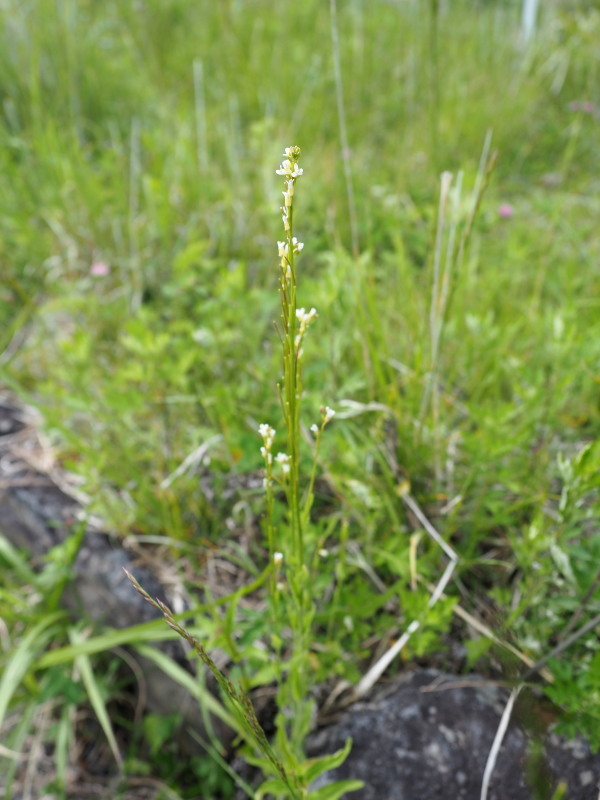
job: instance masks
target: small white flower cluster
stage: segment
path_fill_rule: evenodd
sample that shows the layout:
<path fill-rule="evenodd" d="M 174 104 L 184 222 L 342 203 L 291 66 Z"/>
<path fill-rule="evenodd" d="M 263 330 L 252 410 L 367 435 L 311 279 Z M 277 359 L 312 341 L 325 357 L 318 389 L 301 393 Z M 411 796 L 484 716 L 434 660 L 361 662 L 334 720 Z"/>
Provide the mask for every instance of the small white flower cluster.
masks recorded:
<path fill-rule="evenodd" d="M 279 257 L 283 259 L 287 259 L 289 252 L 289 247 L 287 242 L 281 242 L 277 241 L 278 249 L 278 253 Z M 292 241 L 293 253 L 297 254 L 303 249 L 304 245 L 303 243 L 298 241 L 296 237 L 293 237 Z"/>
<path fill-rule="evenodd" d="M 281 242 L 277 241 L 278 250 L 278 254 L 280 258 L 280 265 L 283 272 L 288 279 L 291 275 L 289 256 L 289 246 L 288 242 Z M 292 237 L 292 250 L 294 255 L 298 255 L 305 245 L 298 241 L 296 237 Z"/>
<path fill-rule="evenodd" d="M 290 456 L 282 452 L 277 454 L 275 460 L 281 467 L 284 474 L 289 474 L 290 470 Z"/>
<path fill-rule="evenodd" d="M 271 465 L 273 462 L 273 460 L 271 452 L 267 450 L 264 446 L 261 446 L 260 451 L 263 458 L 268 465 Z"/>
<path fill-rule="evenodd" d="M 298 162 L 301 152 L 299 147 L 296 146 L 286 147 L 284 153 L 285 159 L 278 170 L 276 170 L 276 174 L 285 176 L 290 179 L 295 179 L 303 174 L 303 169 L 298 167 Z"/>
<path fill-rule="evenodd" d="M 300 322 L 301 328 L 305 329 L 319 316 L 316 310 L 313 306 L 308 313 L 303 307 L 296 310 L 296 319 Z"/>
<path fill-rule="evenodd" d="M 281 209 L 284 228 L 285 232 L 289 235 L 291 231 L 291 209 L 292 205 L 296 179 L 303 175 L 303 169 L 298 166 L 298 162 L 301 152 L 299 147 L 296 146 L 286 147 L 284 154 L 285 158 L 276 173 L 285 177 L 284 185 L 286 190 L 283 192 L 284 200 L 284 204 Z"/>
<path fill-rule="evenodd" d="M 282 193 L 284 197 L 284 205 L 286 209 L 290 208 L 293 202 L 294 186 L 294 180 L 292 177 L 290 180 L 283 182 L 286 188 L 284 192 Z"/>
<path fill-rule="evenodd" d="M 296 310 L 296 318 L 299 324 L 299 328 L 295 340 L 295 344 L 298 351 L 298 355 L 301 356 L 301 352 L 299 349 L 303 339 L 309 326 L 319 315 L 314 307 L 307 312 L 303 307 Z"/>
<path fill-rule="evenodd" d="M 276 432 L 270 425 L 266 424 L 260 424 L 258 430 L 258 431 L 263 440 L 265 446 L 267 450 L 271 450 L 274 439 Z"/>
<path fill-rule="evenodd" d="M 258 430 L 263 440 L 263 446 L 259 449 L 268 467 L 273 464 L 273 459 L 271 451 L 276 432 L 269 424 L 260 424 Z"/>
<path fill-rule="evenodd" d="M 318 438 L 320 434 L 326 425 L 332 420 L 336 413 L 336 411 L 328 406 L 322 406 L 320 410 L 321 411 L 322 423 L 320 428 L 317 424 L 313 424 L 310 426 L 310 430 L 314 436 Z"/>

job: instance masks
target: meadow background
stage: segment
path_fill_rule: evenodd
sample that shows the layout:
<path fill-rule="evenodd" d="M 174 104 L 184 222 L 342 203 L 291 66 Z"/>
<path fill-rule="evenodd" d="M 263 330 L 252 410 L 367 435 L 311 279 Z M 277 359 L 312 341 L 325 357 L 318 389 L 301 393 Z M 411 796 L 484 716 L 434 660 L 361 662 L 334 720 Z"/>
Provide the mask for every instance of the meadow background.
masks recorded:
<path fill-rule="evenodd" d="M 444 563 L 402 502 L 407 487 L 460 556 L 456 577 L 391 671 L 417 659 L 452 665 L 450 642 L 465 644 L 464 668 L 515 678 L 519 670 L 452 615 L 456 602 L 536 662 L 600 612 L 598 509 L 599 468 L 600 248 L 600 5 L 573 1 L 543 4 L 533 39 L 522 42 L 520 3 L 503 0 L 339 0 L 336 26 L 340 70 L 336 69 L 330 2 L 251 0 L 1 0 L 0 25 L 0 382 L 43 411 L 46 431 L 62 464 L 83 478 L 91 508 L 117 536 L 136 535 L 166 546 L 190 579 L 201 574 L 205 549 L 222 549 L 256 575 L 264 556 L 259 544 L 242 556 L 231 542 L 260 515 L 261 492 L 244 496 L 238 506 L 206 500 L 193 469 L 165 488 L 164 480 L 207 439 L 217 480 L 262 469 L 257 424 L 281 419 L 277 393 L 281 356 L 273 324 L 280 314 L 277 295 L 280 182 L 274 173 L 286 145 L 300 145 L 304 174 L 297 198 L 297 235 L 305 244 L 299 268 L 299 304 L 320 311 L 305 347 L 306 426 L 317 420 L 322 403 L 338 411 L 324 438 L 320 460 L 328 489 L 317 505 L 329 557 L 319 567 L 322 584 L 337 587 L 319 613 L 313 684 L 338 676 L 356 682 L 367 669 L 377 643 L 424 610 Z M 547 691 L 565 728 L 600 742 L 600 649 L 594 627 L 546 665 L 555 679 Z M 180 798 L 199 796 L 230 797 L 230 781 L 202 757 L 191 772 L 164 743 L 168 734 L 155 720 L 125 752 L 125 776 L 149 773 Z M 3 559 L 0 610 L 4 631 L 0 658 L 5 671 L 19 645 L 51 610 Z M 443 249 L 450 290 L 439 354 L 432 364 L 431 309 L 441 172 L 449 170 L 464 189 L 444 218 Z M 51 791 L 65 797 L 67 755 L 76 731 L 74 712 L 89 702 L 84 690 L 53 696 L 56 725 L 45 732 L 49 748 L 61 754 Z M 43 672 L 29 666 L 9 703 L 32 722 L 19 733 L 24 743 L 41 699 Z M 498 154 L 471 229 L 467 212 L 485 144 Z M 91 660 L 106 708 L 111 706 L 110 654 Z M 69 624 L 60 621 L 38 649 L 67 644 Z M 447 243 L 452 233 L 470 236 L 462 260 Z M 161 744 L 149 765 L 143 737 Z M 439 383 L 438 402 L 428 396 L 433 367 Z M 391 596 L 399 603 L 394 614 L 385 610 Z"/>

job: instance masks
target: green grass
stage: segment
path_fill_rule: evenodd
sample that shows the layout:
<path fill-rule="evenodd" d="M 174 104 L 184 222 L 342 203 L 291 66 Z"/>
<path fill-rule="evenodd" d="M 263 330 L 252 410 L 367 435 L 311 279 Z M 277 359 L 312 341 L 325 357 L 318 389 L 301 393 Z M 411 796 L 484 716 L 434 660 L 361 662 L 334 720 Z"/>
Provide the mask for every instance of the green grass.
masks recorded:
<path fill-rule="evenodd" d="M 401 632 L 416 615 L 424 622 L 405 650 L 406 659 L 445 647 L 455 601 L 472 613 L 494 607 L 496 633 L 536 661 L 598 613 L 598 532 L 600 301 L 598 213 L 600 108 L 573 110 L 570 104 L 597 100 L 599 10 L 577 2 L 542 10 L 537 38 L 527 53 L 518 46 L 518 2 L 454 2 L 436 18 L 436 4 L 349 1 L 338 8 L 340 59 L 360 253 L 354 254 L 340 139 L 328 3 L 161 0 L 92 2 L 4 0 L 0 11 L 0 380 L 41 406 L 61 461 L 83 477 L 94 508 L 118 534 L 160 535 L 180 542 L 198 575 L 201 569 L 200 539 L 228 548 L 228 503 L 208 503 L 189 472 L 160 488 L 189 453 L 213 436 L 210 467 L 219 474 L 261 469 L 257 423 L 281 427 L 277 391 L 281 358 L 276 335 L 280 184 L 274 173 L 284 146 L 300 144 L 305 175 L 298 201 L 297 234 L 303 242 L 298 304 L 319 309 L 319 319 L 305 344 L 305 425 L 318 421 L 322 403 L 338 411 L 323 440 L 320 461 L 336 497 L 316 497 L 316 531 L 332 555 L 318 564 L 311 684 L 334 674 L 357 682 L 369 666 L 374 639 Z M 466 207 L 488 130 L 498 157 L 461 262 L 454 268 L 437 370 L 440 402 L 436 417 L 423 401 L 431 369 L 429 325 L 440 173 L 464 171 L 462 201 L 445 229 L 464 230 Z M 18 622 L 33 576 L 23 575 L 24 563 L 1 554 L 7 589 L 0 599 L 12 635 L 3 666 L 23 657 L 28 680 L 0 696 L 32 712 L 39 694 L 32 683 L 56 667 L 32 668 L 49 634 L 86 664 L 87 688 L 98 685 L 82 641 L 44 605 Z M 551 691 L 565 725 L 598 740 L 598 648 L 593 629 L 546 665 L 556 679 Z M 422 536 L 418 545 L 416 589 L 408 557 L 415 526 L 398 489 L 404 483 L 461 558 L 446 600 L 427 612 L 428 590 L 444 569 L 439 549 Z M 489 669 L 488 642 L 462 629 L 475 668 Z M 230 617 L 243 643 L 267 634 L 254 619 Z M 240 648 L 247 682 L 264 666 L 249 644 Z M 248 557 L 259 574 L 266 557 L 258 542 Z M 104 278 L 89 271 L 99 261 L 111 269 Z M 378 592 L 368 574 L 373 569 L 385 590 Z M 512 217 L 500 217 L 500 205 L 511 204 Z M 260 499 L 249 499 L 254 514 L 261 511 Z M 506 675 L 522 674 L 510 661 Z M 107 700 L 93 690 L 99 710 Z M 36 625 L 45 631 L 31 646 Z"/>

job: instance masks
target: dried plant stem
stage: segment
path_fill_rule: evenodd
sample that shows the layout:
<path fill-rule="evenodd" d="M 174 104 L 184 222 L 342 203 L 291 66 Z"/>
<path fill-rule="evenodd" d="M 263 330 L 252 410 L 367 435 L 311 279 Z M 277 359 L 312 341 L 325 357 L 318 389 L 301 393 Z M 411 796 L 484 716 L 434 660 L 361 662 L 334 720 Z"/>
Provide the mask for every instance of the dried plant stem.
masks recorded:
<path fill-rule="evenodd" d="M 598 614 L 557 645 L 548 653 L 532 665 L 523 677 L 523 681 L 529 679 L 536 673 L 540 672 L 542 667 L 552 658 L 558 655 L 569 647 L 587 633 L 600 625 L 600 614 Z"/>
<path fill-rule="evenodd" d="M 462 172 L 458 173 L 455 179 L 450 172 L 443 172 L 441 176 L 440 195 L 433 262 L 432 287 L 429 320 L 430 354 L 430 364 L 421 402 L 419 418 L 422 423 L 427 413 L 431 409 L 434 444 L 434 465 L 436 480 L 440 483 L 442 478 L 441 459 L 442 438 L 440 420 L 440 363 L 445 326 L 458 275 L 472 231 L 473 223 L 496 160 L 496 153 L 490 154 L 491 134 L 488 130 L 484 143 L 476 179 L 465 218 L 461 220 L 462 190 Z"/>
<path fill-rule="evenodd" d="M 351 154 L 348 137 L 343 93 L 342 70 L 341 72 L 337 9 L 337 0 L 330 0 L 330 10 L 333 59 L 340 138 L 342 149 L 342 161 L 345 179 L 351 235 L 352 251 L 354 258 L 358 258 L 360 252 L 356 206 L 351 161 Z"/>
<path fill-rule="evenodd" d="M 407 492 L 402 494 L 402 498 L 421 523 L 426 531 L 437 544 L 442 548 L 449 559 L 448 563 L 437 585 L 433 588 L 428 605 L 431 608 L 439 601 L 455 570 L 459 559 L 458 555 L 444 540 L 423 512 L 417 502 Z M 380 659 L 376 661 L 351 692 L 351 701 L 354 702 L 364 696 L 373 686 L 396 657 L 406 645 L 412 636 L 421 626 L 421 620 L 414 619 L 408 626 L 405 632 Z"/>
<path fill-rule="evenodd" d="M 522 684 L 513 689 L 510 695 L 502 715 L 487 761 L 482 781 L 480 800 L 487 800 L 489 787 L 491 779 L 502 743 L 508 727 L 515 702 L 523 686 Z"/>

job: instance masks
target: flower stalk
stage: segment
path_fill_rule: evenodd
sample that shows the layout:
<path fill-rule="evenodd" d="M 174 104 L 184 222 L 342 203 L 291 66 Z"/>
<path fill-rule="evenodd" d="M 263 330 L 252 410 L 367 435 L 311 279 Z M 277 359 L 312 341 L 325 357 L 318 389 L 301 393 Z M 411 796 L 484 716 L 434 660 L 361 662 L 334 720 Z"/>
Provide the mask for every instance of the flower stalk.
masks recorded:
<path fill-rule="evenodd" d="M 283 328 L 281 332 L 283 355 L 283 380 L 279 390 L 281 403 L 286 426 L 289 460 L 289 479 L 286 483 L 286 489 L 290 519 L 291 549 L 292 566 L 299 570 L 305 562 L 303 528 L 300 508 L 299 469 L 300 420 L 299 416 L 301 384 L 299 365 L 302 341 L 309 322 L 303 315 L 298 316 L 297 301 L 296 258 L 304 246 L 294 235 L 294 198 L 297 179 L 303 175 L 303 169 L 299 167 L 300 147 L 294 146 L 285 149 L 284 159 L 276 173 L 284 177 L 283 205 L 281 211 L 285 240 L 277 243 L 280 262 L 280 274 L 279 278 Z"/>

